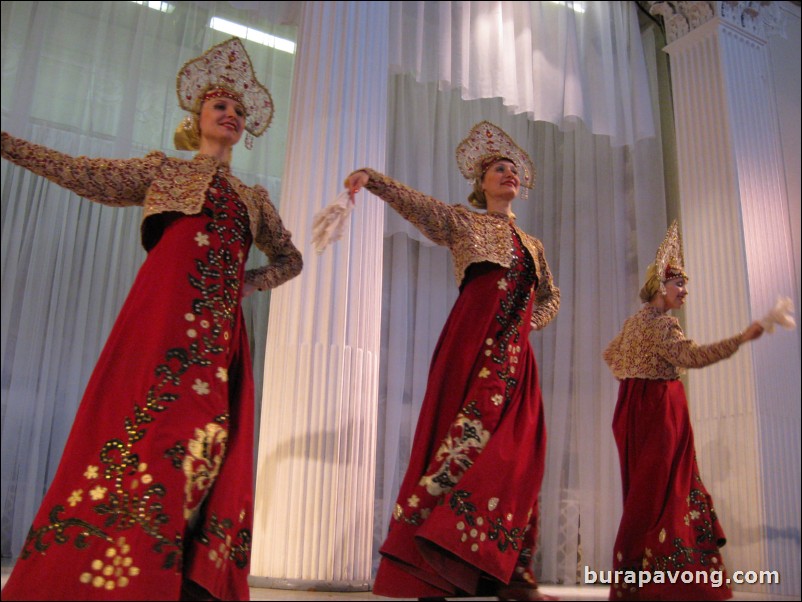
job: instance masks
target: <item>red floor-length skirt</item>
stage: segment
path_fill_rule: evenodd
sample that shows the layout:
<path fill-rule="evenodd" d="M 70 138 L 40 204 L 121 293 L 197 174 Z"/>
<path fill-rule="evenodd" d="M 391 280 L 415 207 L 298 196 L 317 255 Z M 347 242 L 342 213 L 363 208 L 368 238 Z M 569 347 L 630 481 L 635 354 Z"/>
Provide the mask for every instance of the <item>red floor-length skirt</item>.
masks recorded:
<path fill-rule="evenodd" d="M 649 583 L 640 588 L 634 583 L 612 583 L 610 600 L 718 600 L 732 597 L 719 548 L 727 541 L 716 516 L 711 498 L 700 477 L 696 460 L 693 435 L 683 383 L 678 380 L 625 379 L 621 382 L 613 427 L 621 464 L 624 506 L 614 551 L 614 569 L 618 571 L 650 571 Z M 680 577 L 682 571 L 690 571 L 695 576 L 691 583 L 684 583 Z M 657 572 L 664 576 L 665 584 L 655 583 Z M 696 572 L 708 573 L 707 579 Z M 713 576 L 710 571 L 722 571 Z M 673 576 L 676 583 L 668 581 Z"/>
<path fill-rule="evenodd" d="M 513 230 L 515 258 L 510 269 L 487 263 L 473 266 L 443 330 L 435 350 L 406 475 L 401 486 L 387 539 L 380 550 L 382 558 L 372 592 L 380 595 L 396 597 L 460 596 L 492 591 L 495 584 L 515 580 L 534 585 L 530 564 L 536 541 L 537 502 L 543 474 L 546 437 L 536 363 L 529 341 L 534 264 Z"/>
<path fill-rule="evenodd" d="M 216 175 L 200 215 L 177 217 L 165 227 L 162 237 L 146 258 L 103 350 L 80 405 L 57 472 L 34 521 L 21 554 L 2 592 L 2 599 L 58 600 L 180 600 L 183 580 L 202 586 L 217 599 L 247 599 L 252 520 L 253 386 L 248 345 L 240 305 L 244 266 L 251 241 L 246 210 L 226 180 Z"/>

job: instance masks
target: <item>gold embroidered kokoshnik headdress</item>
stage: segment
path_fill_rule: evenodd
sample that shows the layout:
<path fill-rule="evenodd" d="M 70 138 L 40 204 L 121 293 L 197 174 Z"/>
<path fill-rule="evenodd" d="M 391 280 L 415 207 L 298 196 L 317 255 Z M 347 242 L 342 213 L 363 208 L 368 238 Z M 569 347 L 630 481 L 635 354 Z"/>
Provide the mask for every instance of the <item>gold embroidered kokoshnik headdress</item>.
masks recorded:
<path fill-rule="evenodd" d="M 642 300 L 647 301 L 658 291 L 662 294 L 666 293 L 665 282 L 675 278 L 688 278 L 684 269 L 684 261 L 681 237 L 679 233 L 677 221 L 674 219 L 656 253 L 655 260 L 648 268 L 646 281 L 641 291 Z"/>
<path fill-rule="evenodd" d="M 245 128 L 248 133 L 258 137 L 268 128 L 272 119 L 274 107 L 270 93 L 256 78 L 250 58 L 240 39 L 235 37 L 220 44 L 213 46 L 201 55 L 187 62 L 178 72 L 176 87 L 179 105 L 185 110 L 191 113 L 191 118 L 196 118 L 205 99 L 220 97 L 226 97 L 238 101 L 246 111 Z"/>
<path fill-rule="evenodd" d="M 530 189 L 534 186 L 535 172 L 533 162 L 527 153 L 515 143 L 509 135 L 497 126 L 487 121 L 482 121 L 473 127 L 466 138 L 459 144 L 456 150 L 456 158 L 460 171 L 465 178 L 474 182 L 482 178 L 486 169 L 493 163 L 501 159 L 507 159 L 513 162 L 517 167 L 522 186 Z"/>

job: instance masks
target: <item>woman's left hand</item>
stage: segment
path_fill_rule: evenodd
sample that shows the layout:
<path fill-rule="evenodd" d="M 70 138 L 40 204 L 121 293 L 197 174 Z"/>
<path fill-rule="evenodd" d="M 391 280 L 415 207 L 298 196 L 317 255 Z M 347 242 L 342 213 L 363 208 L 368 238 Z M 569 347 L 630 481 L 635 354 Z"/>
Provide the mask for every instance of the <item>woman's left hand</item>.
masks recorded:
<path fill-rule="evenodd" d="M 763 334 L 764 330 L 763 326 L 757 320 L 751 324 L 741 333 L 740 338 L 740 344 L 759 338 Z"/>
<path fill-rule="evenodd" d="M 249 296 L 255 292 L 259 290 L 255 285 L 245 282 L 243 286 L 243 292 L 242 297 L 245 298 Z"/>

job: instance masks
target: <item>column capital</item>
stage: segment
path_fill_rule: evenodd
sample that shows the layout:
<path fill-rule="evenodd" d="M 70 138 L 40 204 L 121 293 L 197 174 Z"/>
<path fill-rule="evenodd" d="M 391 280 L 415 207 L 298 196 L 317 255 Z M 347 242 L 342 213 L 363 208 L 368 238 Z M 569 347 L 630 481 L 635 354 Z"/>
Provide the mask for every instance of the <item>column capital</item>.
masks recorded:
<path fill-rule="evenodd" d="M 765 39 L 772 35 L 786 36 L 785 29 L 785 18 L 778 1 L 729 1 L 695 0 L 693 1 L 646 1 L 650 14 L 661 17 L 665 28 L 666 42 L 669 44 L 691 32 L 713 18 L 718 17 L 724 21 L 760 38 Z"/>

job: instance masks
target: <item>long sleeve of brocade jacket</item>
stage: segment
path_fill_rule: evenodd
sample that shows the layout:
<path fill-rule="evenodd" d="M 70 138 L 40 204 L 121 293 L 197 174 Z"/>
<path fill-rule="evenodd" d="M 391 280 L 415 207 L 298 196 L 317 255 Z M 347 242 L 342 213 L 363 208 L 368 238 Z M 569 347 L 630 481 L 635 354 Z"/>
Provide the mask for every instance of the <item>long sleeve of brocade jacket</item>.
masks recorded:
<path fill-rule="evenodd" d="M 729 357 L 737 351 L 740 345 L 740 334 L 711 344 L 700 345 L 685 337 L 676 317 L 670 316 L 647 304 L 638 312 L 626 320 L 620 332 L 609 344 L 603 354 L 604 359 L 617 379 L 636 378 L 659 380 L 673 380 L 679 378 L 687 368 L 699 368 L 707 366 Z"/>
<path fill-rule="evenodd" d="M 387 176 L 368 168 L 364 168 L 370 179 L 365 187 L 371 192 L 384 200 L 396 211 L 436 244 L 448 247 L 452 253 L 457 284 L 461 285 L 468 265 L 487 261 L 509 268 L 512 261 L 512 247 L 510 240 L 509 222 L 503 218 L 473 211 L 462 205 L 449 205 L 415 190 Z M 537 278 L 534 307 L 531 320 L 532 327 L 537 330 L 546 326 L 558 313 L 560 302 L 560 291 L 555 285 L 545 257 L 542 242 L 512 224 L 534 261 Z"/>
<path fill-rule="evenodd" d="M 246 271 L 245 281 L 263 290 L 274 288 L 299 274 L 303 265 L 301 253 L 292 243 L 291 234 L 285 227 L 265 188 L 258 186 L 249 187 L 231 174 L 229 166 L 208 155 L 197 154 L 192 160 L 172 158 L 159 151 L 150 152 L 144 158 L 112 159 L 76 157 L 15 137 L 2 132 L 2 157 L 58 184 L 89 200 L 111 206 L 143 206 L 142 242 L 147 251 L 154 246 L 161 234 L 160 220 L 150 218 L 170 211 L 193 216 L 201 210 L 209 184 L 218 170 L 231 184 L 247 209 L 254 245 L 268 257 L 270 264 Z"/>

